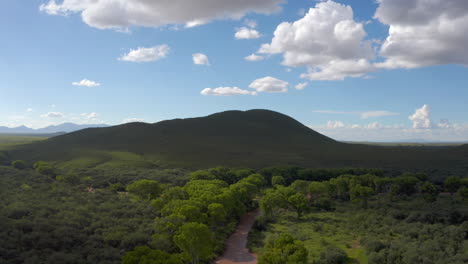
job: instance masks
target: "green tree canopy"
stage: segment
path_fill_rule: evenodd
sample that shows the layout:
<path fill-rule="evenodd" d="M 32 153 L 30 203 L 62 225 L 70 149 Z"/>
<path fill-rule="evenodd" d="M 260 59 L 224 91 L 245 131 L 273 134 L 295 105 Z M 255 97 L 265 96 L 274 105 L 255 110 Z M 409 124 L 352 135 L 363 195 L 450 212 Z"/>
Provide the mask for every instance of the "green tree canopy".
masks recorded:
<path fill-rule="evenodd" d="M 207 260 L 212 256 L 213 252 L 212 234 L 209 229 L 205 224 L 191 222 L 184 225 L 180 228 L 178 233 L 174 237 L 174 241 L 177 246 L 185 253 L 191 256 L 192 264 L 198 264 Z"/>
<path fill-rule="evenodd" d="M 271 179 L 271 185 L 274 186 L 278 185 L 282 185 L 284 186 L 286 182 L 284 178 L 285 177 L 279 176 L 273 176 Z"/>
<path fill-rule="evenodd" d="M 461 186 L 461 178 L 457 176 L 450 176 L 452 177 L 448 177 L 444 182 L 444 185 L 447 191 L 453 194 L 453 193 L 457 192 L 457 191 Z"/>
<path fill-rule="evenodd" d="M 148 180 L 144 179 L 135 182 L 127 186 L 127 191 L 132 194 L 133 194 L 144 200 L 150 200 L 155 199 L 160 195 L 162 188 L 160 183 L 156 181 Z"/>
<path fill-rule="evenodd" d="M 294 208 L 297 214 L 298 218 L 300 218 L 304 212 L 305 213 L 309 208 L 308 201 L 306 197 L 302 194 L 301 193 L 297 193 L 289 197 L 288 201 L 290 205 Z"/>

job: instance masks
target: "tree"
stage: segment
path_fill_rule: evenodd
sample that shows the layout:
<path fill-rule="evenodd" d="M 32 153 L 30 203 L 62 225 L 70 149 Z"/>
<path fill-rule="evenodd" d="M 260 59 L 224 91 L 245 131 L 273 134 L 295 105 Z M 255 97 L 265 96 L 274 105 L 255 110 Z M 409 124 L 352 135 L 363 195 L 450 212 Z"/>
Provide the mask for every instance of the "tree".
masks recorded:
<path fill-rule="evenodd" d="M 280 176 L 273 176 L 271 180 L 271 182 L 272 186 L 281 185 L 285 186 L 285 181 L 284 177 Z"/>
<path fill-rule="evenodd" d="M 260 207 L 264 214 L 267 219 L 271 219 L 274 218 L 278 210 L 278 209 L 286 207 L 287 203 L 284 196 L 279 193 L 281 192 L 274 190 L 268 190 L 260 202 Z"/>
<path fill-rule="evenodd" d="M 308 257 L 308 253 L 302 241 L 296 240 L 289 234 L 280 234 L 274 241 L 266 244 L 263 254 L 259 258 L 258 264 L 303 264 L 307 263 Z"/>
<path fill-rule="evenodd" d="M 21 160 L 17 160 L 12 162 L 12 167 L 16 169 L 22 170 L 26 168 L 27 166 L 25 162 Z"/>
<path fill-rule="evenodd" d="M 315 200 L 322 197 L 329 197 L 330 195 L 329 183 L 327 182 L 319 182 L 315 181 L 310 183 L 308 188 L 309 190 L 309 192 L 313 200 Z"/>
<path fill-rule="evenodd" d="M 416 187 L 419 182 L 420 182 L 419 179 L 414 176 L 410 176 L 409 174 L 405 174 L 402 176 L 398 176 L 400 177 L 395 178 L 394 183 L 392 186 L 391 191 L 393 195 L 407 195 L 409 196 L 415 193 L 416 193 Z"/>
<path fill-rule="evenodd" d="M 321 260 L 320 264 L 345 264 L 348 258 L 347 255 L 344 250 L 335 246 L 329 246 L 325 251 L 321 253 L 320 260 Z M 366 188 L 370 188 L 368 187 L 363 187 Z"/>
<path fill-rule="evenodd" d="M 226 212 L 223 205 L 218 203 L 213 203 L 208 206 L 208 214 L 210 218 L 211 221 L 215 223 L 219 223 L 224 221 L 226 217 Z"/>
<path fill-rule="evenodd" d="M 127 252 L 122 259 L 122 264 L 183 264 L 182 259 L 176 254 L 170 254 L 166 252 L 159 250 L 153 250 L 146 246 L 139 246 L 141 247 L 136 247 L 133 251 Z"/>
<path fill-rule="evenodd" d="M 452 177 L 448 177 L 444 182 L 444 185 L 447 191 L 451 193 L 452 194 L 456 192 L 461 186 L 461 178 L 457 176 L 450 176 Z"/>
<path fill-rule="evenodd" d="M 130 193 L 135 195 L 144 200 L 151 200 L 157 198 L 160 194 L 162 189 L 160 183 L 156 181 L 153 181 L 144 179 L 135 182 L 129 185 L 126 190 Z"/>
<path fill-rule="evenodd" d="M 307 198 L 302 194 L 300 193 L 296 193 L 288 198 L 288 201 L 290 205 L 294 208 L 297 214 L 298 218 L 300 218 L 304 212 L 305 212 L 309 209 L 308 202 Z"/>
<path fill-rule="evenodd" d="M 177 246 L 184 252 L 190 255 L 192 260 L 192 264 L 198 264 L 209 259 L 212 256 L 213 252 L 212 234 L 208 228 L 205 224 L 191 222 L 184 225 L 180 228 L 178 234 L 174 236 L 174 241 Z"/>
<path fill-rule="evenodd" d="M 423 194 L 423 198 L 428 202 L 435 202 L 437 199 L 438 194 L 439 196 L 439 191 L 437 187 L 433 184 L 429 182 L 425 182 L 421 188 L 421 190 Z"/>
<path fill-rule="evenodd" d="M 124 192 L 126 190 L 125 186 L 121 183 L 114 183 L 116 184 L 111 184 L 109 187 L 111 191 L 116 193 L 119 192 Z"/>
<path fill-rule="evenodd" d="M 57 174 L 55 169 L 54 166 L 48 163 L 41 161 L 37 161 L 33 166 L 33 167 L 38 173 L 52 177 L 55 177 Z"/>
<path fill-rule="evenodd" d="M 369 187 L 365 187 L 360 185 L 356 185 L 351 188 L 350 193 L 351 201 L 354 202 L 359 202 L 364 207 L 362 208 L 367 208 L 367 201 L 369 197 L 373 194 L 373 189 Z"/>
<path fill-rule="evenodd" d="M 309 183 L 308 181 L 300 180 L 296 180 L 289 186 L 296 192 L 300 193 L 304 195 L 307 195 L 308 191 L 308 187 Z"/>

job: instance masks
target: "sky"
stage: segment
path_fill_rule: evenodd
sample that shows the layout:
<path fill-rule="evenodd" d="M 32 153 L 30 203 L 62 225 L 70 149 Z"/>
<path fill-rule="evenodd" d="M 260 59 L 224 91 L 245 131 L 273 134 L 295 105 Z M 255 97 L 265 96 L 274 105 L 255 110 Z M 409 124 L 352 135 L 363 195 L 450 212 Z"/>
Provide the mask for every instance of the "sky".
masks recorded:
<path fill-rule="evenodd" d="M 283 113 L 326 135 L 339 140 L 366 141 L 468 141 L 468 50 L 468 0 L 337 0 L 333 1 L 295 0 L 182 0 L 162 1 L 130 0 L 34 0 L 28 1 L 4 0 L 0 13 L 0 126 L 14 127 L 24 125 L 35 128 L 67 122 L 82 124 L 103 123 L 113 125 L 134 121 L 155 122 L 168 119 L 203 116 L 227 110 L 269 109 Z"/>

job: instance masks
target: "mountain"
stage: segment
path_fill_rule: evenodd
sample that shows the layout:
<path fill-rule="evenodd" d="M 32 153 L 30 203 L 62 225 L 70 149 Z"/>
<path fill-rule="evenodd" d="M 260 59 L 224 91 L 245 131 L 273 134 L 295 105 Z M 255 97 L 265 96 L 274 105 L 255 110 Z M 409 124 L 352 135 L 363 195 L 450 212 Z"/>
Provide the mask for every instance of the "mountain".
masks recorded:
<path fill-rule="evenodd" d="M 81 125 L 72 123 L 65 123 L 58 125 L 54 125 L 39 129 L 35 129 L 24 126 L 17 127 L 13 128 L 4 127 L 0 127 L 0 133 L 7 134 L 45 134 L 65 132 L 66 133 L 72 132 L 88 128 L 105 127 L 109 125 L 99 124 L 85 124 Z"/>
<path fill-rule="evenodd" d="M 2 126 L 0 126 L 0 133 L 12 133 L 10 134 L 17 133 L 33 133 L 34 130 L 25 126 L 21 126 L 13 128 L 6 127 Z"/>
<path fill-rule="evenodd" d="M 67 134 L 17 148 L 10 151 L 10 156 L 18 159 L 55 161 L 60 164 L 88 166 L 99 166 L 104 163 L 120 161 L 129 166 L 145 164 L 178 166 L 182 167 L 199 168 L 223 165 L 230 166 L 263 167 L 277 165 L 296 165 L 308 167 L 372 167 L 408 169 L 413 168 L 437 169 L 452 168 L 464 168 L 468 162 L 468 155 L 462 154 L 468 152 L 464 148 L 438 147 L 389 147 L 341 143 L 320 134 L 288 116 L 268 110 L 251 110 L 249 111 L 229 111 L 198 118 L 168 120 L 153 124 L 141 123 L 131 123 L 117 126 L 101 128 L 90 128 Z"/>

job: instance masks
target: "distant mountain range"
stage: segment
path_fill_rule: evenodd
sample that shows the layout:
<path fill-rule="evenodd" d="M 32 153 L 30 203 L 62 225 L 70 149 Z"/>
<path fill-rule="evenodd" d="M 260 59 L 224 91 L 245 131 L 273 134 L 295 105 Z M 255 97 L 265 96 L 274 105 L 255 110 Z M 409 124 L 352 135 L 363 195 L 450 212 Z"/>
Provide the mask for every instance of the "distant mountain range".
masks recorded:
<path fill-rule="evenodd" d="M 88 128 L 95 128 L 108 127 L 108 125 L 102 124 L 82 124 L 82 125 L 71 123 L 65 123 L 58 125 L 54 125 L 43 128 L 37 129 L 30 128 L 25 126 L 21 126 L 13 128 L 11 128 L 0 126 L 0 133 L 7 134 L 38 134 L 63 133 L 68 133 L 77 131 Z"/>

